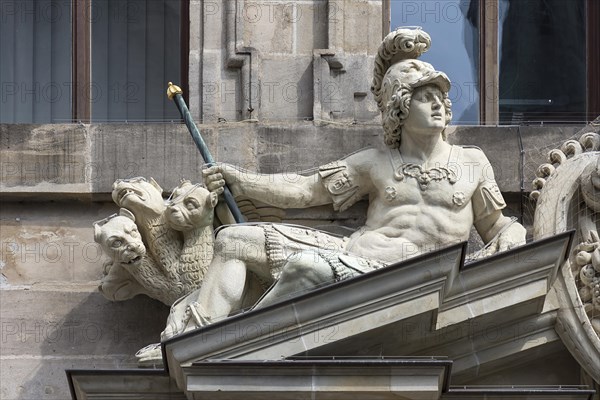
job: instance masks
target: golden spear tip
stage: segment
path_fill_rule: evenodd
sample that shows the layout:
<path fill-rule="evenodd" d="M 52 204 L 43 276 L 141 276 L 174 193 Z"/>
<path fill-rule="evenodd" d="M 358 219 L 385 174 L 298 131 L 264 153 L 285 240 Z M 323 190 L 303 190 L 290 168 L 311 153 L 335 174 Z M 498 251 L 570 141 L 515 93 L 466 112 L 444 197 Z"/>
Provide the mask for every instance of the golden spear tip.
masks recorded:
<path fill-rule="evenodd" d="M 183 94 L 183 92 L 181 88 L 179 86 L 175 85 L 171 82 L 169 82 L 168 85 L 167 94 L 168 98 L 172 100 L 175 95 L 178 94 Z"/>

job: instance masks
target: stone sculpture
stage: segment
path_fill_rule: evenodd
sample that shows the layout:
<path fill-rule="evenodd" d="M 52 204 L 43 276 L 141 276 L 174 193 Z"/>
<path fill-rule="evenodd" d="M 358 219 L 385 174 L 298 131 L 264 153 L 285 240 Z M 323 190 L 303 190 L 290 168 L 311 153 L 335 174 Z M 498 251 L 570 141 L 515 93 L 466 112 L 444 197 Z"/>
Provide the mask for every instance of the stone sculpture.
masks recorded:
<path fill-rule="evenodd" d="M 94 223 L 94 238 L 101 246 L 110 259 L 104 266 L 104 276 L 99 287 L 100 292 L 107 298 L 113 301 L 119 301 L 128 299 L 145 292 L 144 286 L 133 277 L 132 272 L 136 271 L 146 253 L 146 249 L 143 243 L 135 222 L 135 217 L 127 209 L 120 209 L 120 215 L 116 214 L 101 221 Z"/>
<path fill-rule="evenodd" d="M 548 163 L 541 165 L 538 169 L 531 196 L 536 202 L 534 221 L 534 239 L 541 239 L 547 236 L 575 229 L 574 241 L 575 245 L 569 258 L 561 267 L 554 288 L 556 294 L 557 320 L 555 328 L 562 341 L 585 371 L 592 377 L 598 377 L 600 373 L 600 245 L 598 230 L 600 211 L 600 116 L 573 139 L 566 141 L 561 147 L 548 152 Z"/>
<path fill-rule="evenodd" d="M 600 216 L 600 134 L 591 130 L 594 124 L 577 140 L 570 140 L 564 143 L 561 148 L 550 151 L 548 157 L 549 163 L 541 165 L 537 173 L 538 177 L 534 180 L 532 196 L 537 202 L 534 224 L 535 236 L 539 238 L 549 234 L 559 233 L 571 229 L 576 229 L 576 244 L 568 264 L 563 267 L 563 272 L 567 280 L 566 284 L 572 285 L 578 296 L 569 300 L 579 303 L 584 312 L 583 319 L 589 319 L 589 323 L 597 335 L 600 335 L 600 236 L 598 232 L 598 220 Z M 588 322 L 582 321 L 584 325 Z"/>
<path fill-rule="evenodd" d="M 490 171 L 488 159 L 479 148 L 452 146 L 445 141 L 445 129 L 451 118 L 448 76 L 417 58 L 430 47 L 431 39 L 420 29 L 399 29 L 389 34 L 380 46 L 376 60 L 372 90 L 381 112 L 386 149 L 363 149 L 345 158 L 320 167 L 316 173 L 296 176 L 291 181 L 288 174 L 263 175 L 222 164 L 203 170 L 205 182 L 211 192 L 221 193 L 225 180 L 235 194 L 281 208 L 301 208 L 330 204 L 337 210 L 345 210 L 364 197 L 369 198 L 366 224 L 348 238 L 340 238 L 310 229 L 271 224 L 236 225 L 225 228 L 216 236 L 215 255 L 202 286 L 173 307 L 163 340 L 225 317 L 241 305 L 248 274 L 253 273 L 274 285 L 255 307 L 262 307 L 318 285 L 351 277 L 468 238 L 473 224 L 488 246 L 488 254 L 525 243 L 525 228 L 502 214 L 505 203 Z M 244 243 L 256 250 L 251 253 L 222 251 L 236 248 L 236 243 Z"/>
<path fill-rule="evenodd" d="M 580 217 L 580 228 L 585 241 L 576 247 L 576 253 L 573 271 L 578 279 L 579 294 L 592 326 L 596 333 L 600 336 L 600 239 L 596 224 L 597 217 L 600 210 L 600 156 L 595 163 L 590 163 L 583 172 L 580 178 L 581 191 L 584 202 L 588 209 L 584 211 Z"/>
<path fill-rule="evenodd" d="M 204 275 L 213 255 L 213 225 L 214 209 L 217 203 L 217 195 L 210 192 L 200 185 L 185 181 L 173 190 L 171 198 L 166 203 L 162 197 L 162 189 L 153 179 L 136 178 L 116 181 L 113 187 L 113 199 L 121 208 L 120 215 L 95 223 L 95 239 L 111 259 L 107 265 L 99 290 L 110 300 L 124 300 L 142 293 L 159 300 L 167 305 L 171 305 L 179 298 L 200 287 Z"/>

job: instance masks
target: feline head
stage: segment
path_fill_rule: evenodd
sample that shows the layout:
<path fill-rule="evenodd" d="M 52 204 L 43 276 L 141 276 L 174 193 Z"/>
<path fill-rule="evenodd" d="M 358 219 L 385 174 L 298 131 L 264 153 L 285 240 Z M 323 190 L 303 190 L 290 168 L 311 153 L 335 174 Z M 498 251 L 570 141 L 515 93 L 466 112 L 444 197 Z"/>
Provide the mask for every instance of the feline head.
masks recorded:
<path fill-rule="evenodd" d="M 209 192 L 206 188 L 199 184 L 195 185 L 188 181 L 182 181 L 180 185 L 174 189 L 171 198 L 168 202 L 166 213 L 167 220 L 172 228 L 176 230 L 183 231 L 194 228 L 212 225 L 214 216 L 214 208 L 218 202 L 218 198 L 216 193 Z"/>

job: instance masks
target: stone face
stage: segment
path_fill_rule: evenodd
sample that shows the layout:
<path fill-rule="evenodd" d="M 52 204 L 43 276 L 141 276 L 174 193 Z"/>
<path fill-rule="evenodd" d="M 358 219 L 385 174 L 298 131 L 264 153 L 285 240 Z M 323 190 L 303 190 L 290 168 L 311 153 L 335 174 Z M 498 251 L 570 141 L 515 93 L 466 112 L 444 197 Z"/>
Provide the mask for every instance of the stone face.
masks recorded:
<path fill-rule="evenodd" d="M 184 180 L 172 192 L 167 203 L 163 197 L 161 187 L 152 179 L 135 178 L 127 180 L 118 180 L 113 184 L 112 198 L 121 208 L 118 215 L 114 214 L 94 223 L 94 238 L 110 261 L 104 267 L 104 273 L 99 290 L 109 299 L 115 301 L 126 300 L 142 293 L 169 305 L 200 286 L 213 255 L 213 231 L 214 209 L 218 201 L 218 195 L 210 192 L 199 184 L 193 184 L 188 180 Z"/>

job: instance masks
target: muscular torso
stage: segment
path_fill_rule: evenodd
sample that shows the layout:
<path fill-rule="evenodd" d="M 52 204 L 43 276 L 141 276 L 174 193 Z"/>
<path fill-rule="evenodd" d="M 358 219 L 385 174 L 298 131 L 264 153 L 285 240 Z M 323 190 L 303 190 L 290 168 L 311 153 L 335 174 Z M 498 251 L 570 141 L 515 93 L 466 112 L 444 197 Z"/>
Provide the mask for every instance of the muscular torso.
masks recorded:
<path fill-rule="evenodd" d="M 421 188 L 416 178 L 406 175 L 400 180 L 394 177 L 394 170 L 387 151 L 379 151 L 377 157 L 371 157 L 371 168 L 361 174 L 361 180 L 370 179 L 371 185 L 368 191 L 369 199 L 369 207 L 365 226 L 351 236 L 347 250 L 358 255 L 390 261 L 396 261 L 468 239 L 473 222 L 472 197 L 479 184 L 482 169 L 465 162 L 464 155 L 458 161 L 458 169 L 455 164 L 453 170 L 457 172 L 456 182 L 452 183 L 447 179 L 433 180 Z M 436 164 L 446 166 L 446 162 Z"/>

